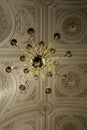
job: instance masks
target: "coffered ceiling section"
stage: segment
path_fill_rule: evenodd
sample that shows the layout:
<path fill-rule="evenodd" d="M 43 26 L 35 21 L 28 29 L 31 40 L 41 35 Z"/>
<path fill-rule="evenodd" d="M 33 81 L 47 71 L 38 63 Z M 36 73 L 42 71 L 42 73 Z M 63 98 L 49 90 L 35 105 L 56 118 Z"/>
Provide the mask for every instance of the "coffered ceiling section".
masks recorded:
<path fill-rule="evenodd" d="M 87 0 L 27 0 L 0 0 L 0 130 L 87 130 Z M 55 68 L 56 72 L 57 72 L 61 75 L 67 75 L 69 79 L 65 81 L 62 80 L 60 76 L 55 74 L 51 77 L 47 77 L 46 73 L 44 79 L 41 72 L 39 80 L 35 80 L 32 73 L 26 74 L 23 72 L 23 68 L 15 69 L 10 73 L 6 73 L 6 67 L 11 66 L 15 67 L 23 64 L 20 60 L 20 56 L 24 54 L 19 48 L 11 45 L 11 40 L 16 39 L 19 46 L 23 48 L 30 42 L 29 37 L 30 39 L 29 35 L 26 31 L 30 28 L 34 28 L 35 34 L 35 42 L 44 41 L 46 45 L 53 41 L 54 37 L 54 33 L 59 32 L 60 34 L 60 39 L 55 41 L 54 46 L 56 50 L 56 56 L 60 56 L 64 55 L 67 51 L 71 51 L 73 55 L 70 59 L 70 57 L 64 58 L 58 61 L 59 62 L 59 66 Z M 52 92 L 49 94 L 45 93 L 46 88 L 52 89 Z M 25 65 L 27 62 L 25 60 Z"/>
<path fill-rule="evenodd" d="M 15 25 L 14 27 L 15 21 L 15 20 L 11 9 L 7 3 L 5 1 L 1 0 L 0 3 L 0 43 L 3 43 L 3 40 L 5 42 L 11 38 L 13 32 Z"/>

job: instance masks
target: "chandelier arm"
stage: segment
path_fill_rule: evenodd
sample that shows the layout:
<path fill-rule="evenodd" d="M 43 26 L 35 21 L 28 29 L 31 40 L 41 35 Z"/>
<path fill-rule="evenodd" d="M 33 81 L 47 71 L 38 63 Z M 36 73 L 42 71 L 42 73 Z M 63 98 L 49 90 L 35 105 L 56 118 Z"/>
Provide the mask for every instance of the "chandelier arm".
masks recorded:
<path fill-rule="evenodd" d="M 35 54 L 38 53 L 36 44 L 35 43 L 32 39 L 33 38 L 29 38 L 31 39 L 32 46 L 33 44 L 33 49 L 35 50 Z"/>
<path fill-rule="evenodd" d="M 49 66 L 46 62 L 46 66 L 49 68 L 48 69 L 50 68 L 53 73 L 61 77 L 63 76 L 59 73 L 57 71 L 56 73 L 53 69 L 53 66 L 49 67 L 48 67 Z M 49 63 L 49 62 L 48 61 L 48 63 Z"/>
<path fill-rule="evenodd" d="M 40 55 L 42 55 L 42 45 L 39 50 L 40 50 Z"/>
<path fill-rule="evenodd" d="M 19 69 L 21 67 L 29 67 L 29 65 L 28 64 L 24 64 L 19 66 L 13 67 L 10 68 L 14 69 Z"/>
<path fill-rule="evenodd" d="M 20 46 L 17 45 L 18 47 L 21 50 L 21 52 L 23 52 L 24 54 L 32 56 L 31 55 L 35 55 L 37 52 L 35 48 L 36 48 L 36 46 L 34 46 L 35 43 L 34 42 L 32 42 L 34 47 L 33 47 L 33 49 L 31 48 L 31 51 L 33 54 L 30 54 L 25 49 L 22 49 Z M 34 48 L 35 52 L 33 51 Z M 36 52 L 36 53 L 35 52 Z"/>
<path fill-rule="evenodd" d="M 36 48 L 36 54 L 38 54 L 39 53 L 40 55 L 40 49 L 42 48 L 37 45 Z M 34 46 L 34 48 L 35 48 L 35 47 Z"/>
<path fill-rule="evenodd" d="M 34 54 L 38 53 L 37 49 L 37 45 L 36 47 L 35 43 L 33 43 L 33 47 L 36 53 Z"/>
<path fill-rule="evenodd" d="M 31 49 L 34 54 L 33 54 L 34 56 L 37 52 L 36 48 L 35 50 L 36 47 L 35 43 L 30 37 L 31 41 L 30 40 L 31 44 L 33 47 L 31 47 Z"/>
<path fill-rule="evenodd" d="M 47 63 L 50 61 L 55 60 L 55 56 L 54 58 L 51 58 L 47 59 Z M 56 59 L 60 59 L 58 56 Z"/>
<path fill-rule="evenodd" d="M 32 68 L 29 68 L 29 71 L 33 73 L 33 72 Z M 26 76 L 28 77 L 26 78 L 30 78 L 31 77 L 32 78 L 31 74 Z M 26 81 L 25 82 L 26 84 Z"/>
<path fill-rule="evenodd" d="M 37 52 L 35 42 L 34 43 L 35 40 L 35 36 L 33 41 L 33 39 L 34 38 L 30 37 L 30 41 L 32 46 L 33 46 L 31 49 L 34 54 L 38 53 Z M 34 50 L 34 51 L 33 52 L 33 50 Z"/>
<path fill-rule="evenodd" d="M 54 68 L 53 64 L 51 67 L 49 63 L 50 62 L 46 63 L 46 66 L 44 67 L 48 68 L 46 71 L 50 70 L 53 71 L 53 66 Z"/>
<path fill-rule="evenodd" d="M 56 60 L 54 59 L 60 59 L 64 57 L 65 57 L 65 55 L 63 56 L 53 57 L 46 60 L 48 61 L 52 59 Z"/>
<path fill-rule="evenodd" d="M 26 55 L 31 55 L 33 54 L 29 54 L 26 50 L 21 48 L 21 47 L 18 46 L 18 47 L 21 51 L 22 52 Z"/>
<path fill-rule="evenodd" d="M 52 71 L 52 72 L 62 78 L 63 77 L 60 73 L 56 72 L 53 70 Z"/>
<path fill-rule="evenodd" d="M 42 52 L 42 56 L 44 56 L 44 52 L 45 50 L 43 48 Z"/>
<path fill-rule="evenodd" d="M 45 54 L 45 57 L 52 55 L 52 53 L 48 52 L 49 53 Z"/>
<path fill-rule="evenodd" d="M 46 55 L 50 48 L 54 43 L 54 39 L 48 46 L 47 48 L 44 52 L 45 56 Z M 46 54 L 45 52 L 46 51 Z"/>
<path fill-rule="evenodd" d="M 54 43 L 54 39 L 48 46 L 47 50 L 47 52 Z"/>

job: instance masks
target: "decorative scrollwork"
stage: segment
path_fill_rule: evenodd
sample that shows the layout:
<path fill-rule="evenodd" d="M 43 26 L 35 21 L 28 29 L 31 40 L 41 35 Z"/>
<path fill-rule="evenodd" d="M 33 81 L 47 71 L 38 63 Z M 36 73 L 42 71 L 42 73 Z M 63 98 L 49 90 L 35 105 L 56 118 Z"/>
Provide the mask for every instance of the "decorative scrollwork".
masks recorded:
<path fill-rule="evenodd" d="M 6 15 L 2 7 L 0 5 L 0 37 L 5 33 L 8 27 L 8 20 Z"/>
<path fill-rule="evenodd" d="M 59 84 L 59 87 L 57 88 L 59 92 L 60 90 L 61 94 L 63 94 L 67 96 L 77 96 L 79 94 L 83 93 L 83 92 L 85 89 L 86 83 L 85 85 L 85 80 L 84 71 L 83 71 L 78 67 L 74 67 L 73 65 L 72 69 L 72 71 L 70 67 L 66 67 L 62 69 L 61 69 L 60 73 L 63 75 L 66 75 L 66 80 L 64 80 L 61 78 L 59 78 L 57 84 Z M 84 83 L 84 87 L 82 87 L 83 85 Z"/>

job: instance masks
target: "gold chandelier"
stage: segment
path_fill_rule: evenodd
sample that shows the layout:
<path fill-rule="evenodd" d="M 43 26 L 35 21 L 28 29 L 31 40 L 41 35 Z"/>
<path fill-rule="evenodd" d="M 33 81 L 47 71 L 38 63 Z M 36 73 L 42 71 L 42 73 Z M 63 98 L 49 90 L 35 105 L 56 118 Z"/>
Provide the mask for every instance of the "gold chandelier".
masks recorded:
<path fill-rule="evenodd" d="M 51 44 L 46 45 L 44 41 L 40 41 L 40 42 L 36 44 L 35 42 L 35 38 L 34 34 L 35 32 L 33 28 L 29 28 L 27 31 L 27 32 L 29 35 L 29 42 L 26 46 L 24 50 L 24 48 L 22 49 L 18 44 L 16 39 L 12 39 L 10 43 L 11 43 L 12 46 L 17 46 L 23 53 L 24 54 L 19 57 L 21 58 L 19 58 L 22 63 L 23 71 L 25 74 L 29 74 L 29 72 L 32 72 L 34 76 L 34 79 L 37 80 L 40 78 L 40 73 L 41 71 L 43 77 L 43 71 L 45 71 L 48 77 L 52 77 L 54 73 L 60 76 L 61 76 L 62 80 L 66 81 L 67 79 L 67 75 L 62 75 L 62 76 L 59 74 L 55 72 L 55 67 L 58 67 L 59 63 L 59 59 L 63 57 L 71 57 L 72 55 L 71 51 L 70 50 L 65 53 L 66 54 L 61 57 L 59 56 L 55 57 L 57 56 L 55 56 L 56 50 L 53 46 L 54 46 L 54 42 L 60 39 L 60 33 L 54 33 L 54 38 L 53 42 L 49 43 Z M 20 68 L 20 66 L 12 67 L 14 66 L 7 66 L 6 68 L 6 72 L 9 73 L 13 70 L 16 69 Z M 21 85 L 20 88 L 23 89 L 24 89 L 24 85 Z M 48 94 L 50 90 L 48 88 L 47 92 Z M 26 65 L 25 63 L 26 61 Z"/>

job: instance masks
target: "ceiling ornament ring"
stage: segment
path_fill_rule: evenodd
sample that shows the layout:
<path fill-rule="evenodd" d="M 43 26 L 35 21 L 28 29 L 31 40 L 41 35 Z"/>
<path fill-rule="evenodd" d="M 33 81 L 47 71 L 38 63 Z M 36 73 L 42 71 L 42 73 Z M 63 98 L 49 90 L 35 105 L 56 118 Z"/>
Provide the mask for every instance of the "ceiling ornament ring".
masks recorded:
<path fill-rule="evenodd" d="M 55 1 L 53 0 L 40 0 L 42 4 L 47 5 L 49 5 L 53 3 Z"/>
<path fill-rule="evenodd" d="M 49 115 L 53 110 L 53 105 L 49 102 L 41 102 L 38 106 L 38 110 L 41 115 L 45 115 L 45 114 Z"/>
<path fill-rule="evenodd" d="M 68 43 L 73 42 L 78 42 L 82 40 L 83 40 L 86 35 L 87 31 L 86 18 L 86 17 L 83 13 L 79 12 L 75 11 L 77 12 L 72 12 L 68 11 L 64 13 L 60 16 L 58 23 L 61 34 L 62 39 Z"/>

